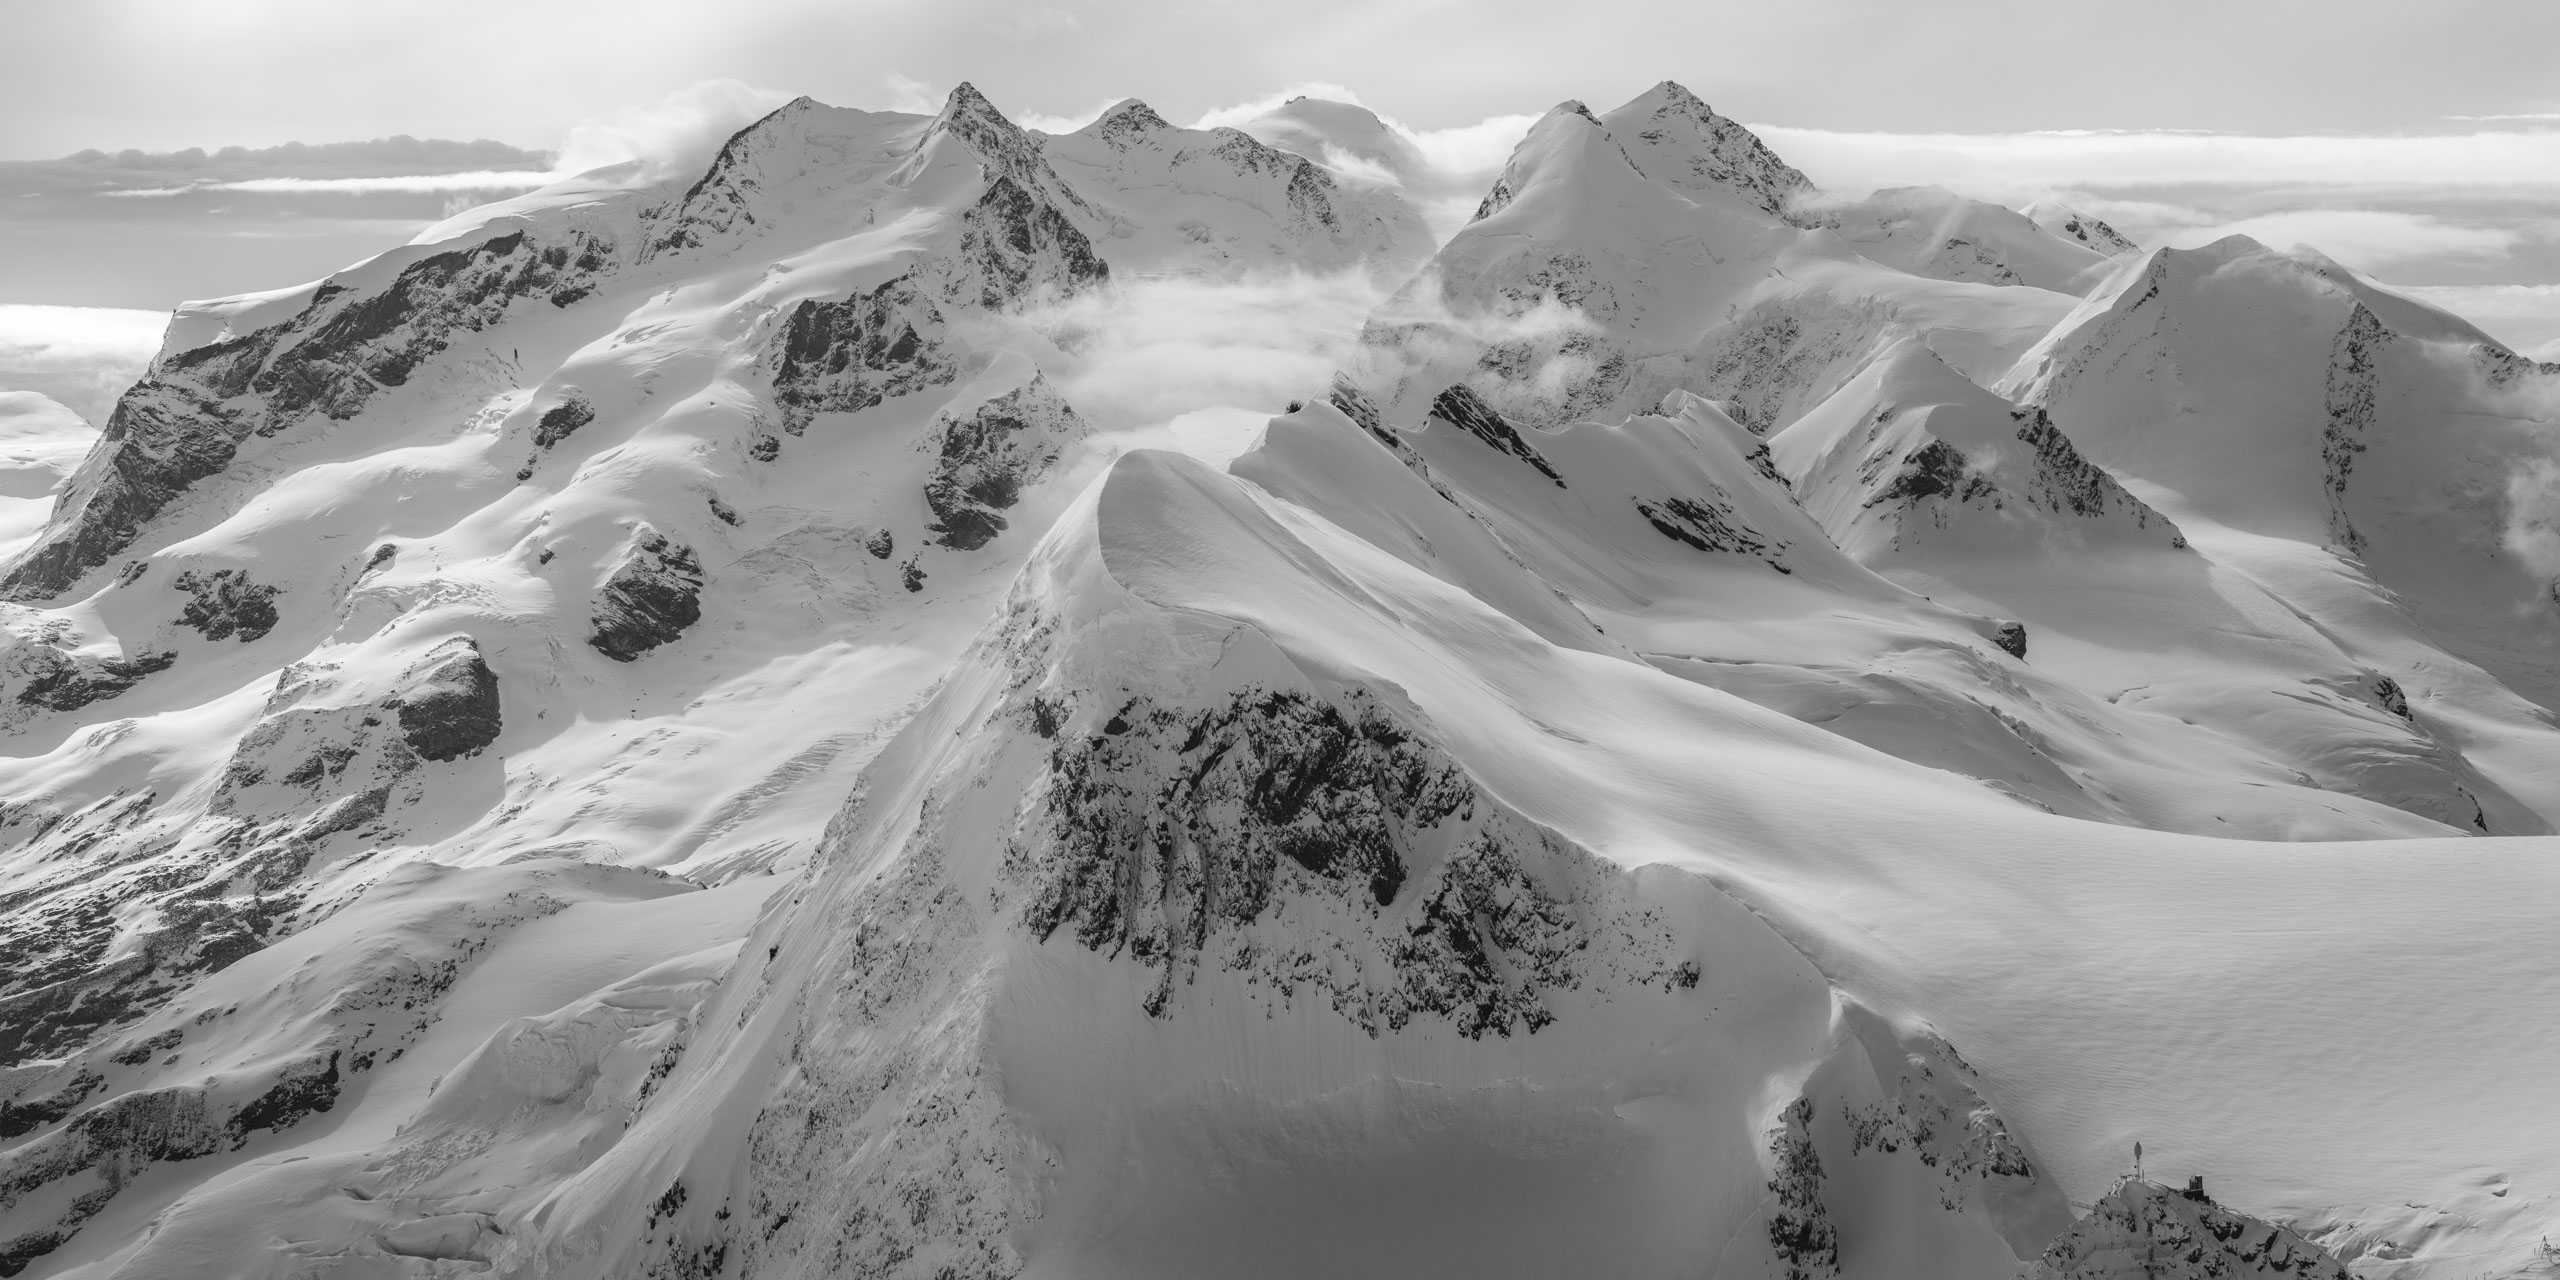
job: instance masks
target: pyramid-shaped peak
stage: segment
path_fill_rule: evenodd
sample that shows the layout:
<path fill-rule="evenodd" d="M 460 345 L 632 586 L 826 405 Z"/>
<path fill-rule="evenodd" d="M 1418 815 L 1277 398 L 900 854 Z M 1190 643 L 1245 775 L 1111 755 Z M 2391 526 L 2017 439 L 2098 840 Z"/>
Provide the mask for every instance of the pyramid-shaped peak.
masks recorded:
<path fill-rule="evenodd" d="M 919 146 L 920 151 L 946 135 L 955 136 L 995 163 L 1005 164 L 1005 158 L 1029 151 L 1034 147 L 1028 135 L 967 81 L 955 86 Z"/>
<path fill-rule="evenodd" d="M 1683 110 L 1702 115 L 1712 115 L 1713 111 L 1702 99 L 1677 81 L 1664 79 L 1630 102 L 1629 107 L 1647 103 L 1657 110 L 1667 108 Z"/>
<path fill-rule="evenodd" d="M 1132 97 L 1124 100 L 1107 110 L 1096 122 L 1119 121 L 1132 125 L 1150 128 L 1166 128 L 1172 126 L 1147 103 L 1140 99 Z"/>
<path fill-rule="evenodd" d="M 1759 137 L 1737 122 L 1717 114 L 1685 88 L 1668 79 L 1604 117 L 1601 122 L 1626 150 L 1630 159 L 1650 179 L 1695 195 L 1719 192 L 1740 197 L 1765 212 L 1784 218 L 1793 199 L 1814 189 L 1810 180 L 1775 154 Z"/>
<path fill-rule="evenodd" d="M 1105 141 L 1123 145 L 1142 136 L 1174 127 L 1149 105 L 1138 98 L 1128 98 L 1116 104 L 1105 111 L 1090 124 L 1077 132 Z"/>

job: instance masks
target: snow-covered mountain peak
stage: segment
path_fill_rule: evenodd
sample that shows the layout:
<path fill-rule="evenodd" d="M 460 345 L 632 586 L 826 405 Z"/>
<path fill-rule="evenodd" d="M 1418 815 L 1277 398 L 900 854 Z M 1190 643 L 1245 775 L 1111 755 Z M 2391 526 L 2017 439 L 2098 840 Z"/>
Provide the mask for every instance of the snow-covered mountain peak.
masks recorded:
<path fill-rule="evenodd" d="M 1355 177 L 1378 173 L 1411 190 L 1439 190 L 1451 180 L 1434 167 L 1418 145 L 1364 106 L 1299 95 L 1239 126 L 1268 144 L 1324 163 Z"/>
<path fill-rule="evenodd" d="M 2140 246 L 2100 218 L 2077 209 L 2057 199 L 2047 198 L 2030 203 L 2019 212 L 2046 230 L 2074 241 L 2102 254 L 2112 257 L 2137 251 Z"/>
<path fill-rule="evenodd" d="M 1131 97 L 1116 104 L 1075 134 L 1079 136 L 1088 136 L 1121 150 L 1134 145 L 1149 134 L 1174 127 L 1146 103 Z"/>
<path fill-rule="evenodd" d="M 2095 221 L 1918 187 L 1827 200 L 1748 131 L 1668 81 L 1606 116 L 1563 103 L 1522 138 L 1476 220 L 1435 249 L 1412 200 L 1455 197 L 1409 134 L 1354 105 L 1300 97 L 1236 128 L 1184 129 L 1131 98 L 1063 136 L 1023 130 L 965 84 L 932 116 L 789 104 L 735 134 L 698 176 L 568 181 L 465 214 L 317 283 L 188 307 L 99 434 L 43 402 L 0 393 L 0 1081 L 0 1271 L 37 1276 L 781 1277 L 1624 1275 L 1956 1280 L 2015 1275 L 2336 1276 L 2314 1244 L 2390 1280 L 2532 1273 L 2560 1185 L 2553 1019 L 2514 1015 L 2519 993 L 2560 989 L 2558 799 L 2559 374 L 2330 261 L 2246 242 L 2111 259 Z M 2112 1180 L 2133 1133 L 2235 1207 Z M 1336 310 L 1403 282 L 1355 337 Z"/>
<path fill-rule="evenodd" d="M 1770 453 L 1804 504 L 1846 552 L 1871 563 L 1889 553 L 1958 548 L 1971 555 L 2057 555 L 2098 542 L 2175 549 L 2185 545 L 2176 527 L 2084 457 L 2041 411 L 2016 406 L 1971 381 L 1914 337 L 1894 343 L 1853 380 L 1770 439 Z"/>
<path fill-rule="evenodd" d="M 1780 158 L 1747 128 L 1717 113 L 1682 85 L 1666 80 L 1606 115 L 1600 121 L 1625 149 L 1632 162 L 1648 176 L 1692 194 L 1731 192 L 1774 217 L 1786 217 L 1793 202 L 1814 190 L 1809 178 Z"/>
<path fill-rule="evenodd" d="M 904 173 L 917 176 L 935 166 L 947 152 L 965 155 L 983 167 L 990 181 L 1005 181 L 1031 198 L 1060 206 L 1065 213 L 1088 215 L 1083 198 L 1055 178 L 1042 157 L 1040 139 L 1002 114 L 982 93 L 965 81 L 956 86 L 917 142 Z"/>
<path fill-rule="evenodd" d="M 1226 126 L 1203 130 L 1177 127 L 1134 99 L 1121 104 L 1081 131 L 1045 140 L 1042 154 L 1089 203 L 1101 252 L 1126 271 L 1226 275 L 1290 269 L 1337 271 L 1359 267 L 1392 279 L 1408 270 L 1429 253 L 1429 233 L 1413 206 L 1392 185 L 1344 183 L 1316 159 L 1268 144 L 1245 130 Z"/>
<path fill-rule="evenodd" d="M 2218 1205 L 2198 1183 L 2180 1191 L 2152 1181 L 2126 1178 L 2095 1203 L 2087 1216 L 2058 1238 L 2037 1262 L 2031 1280 L 2309 1280 L 2350 1280 L 2353 1274 L 2334 1257 L 2292 1230 Z"/>

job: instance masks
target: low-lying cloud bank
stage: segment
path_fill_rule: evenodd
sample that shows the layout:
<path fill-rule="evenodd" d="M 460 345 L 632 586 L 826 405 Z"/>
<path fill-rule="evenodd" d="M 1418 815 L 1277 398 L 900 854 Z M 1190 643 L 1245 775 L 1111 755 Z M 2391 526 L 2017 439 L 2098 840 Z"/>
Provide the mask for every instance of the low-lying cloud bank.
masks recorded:
<path fill-rule="evenodd" d="M 156 354 L 169 317 L 162 312 L 100 307 L 0 305 L 0 391 L 35 391 L 70 408 L 93 425 L 102 425 L 116 400 Z"/>

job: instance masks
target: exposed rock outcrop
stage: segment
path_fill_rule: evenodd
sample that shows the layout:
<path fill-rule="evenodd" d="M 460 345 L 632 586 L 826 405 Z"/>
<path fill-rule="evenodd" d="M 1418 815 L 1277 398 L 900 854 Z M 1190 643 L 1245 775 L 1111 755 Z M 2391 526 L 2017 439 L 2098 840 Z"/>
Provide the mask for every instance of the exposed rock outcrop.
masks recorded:
<path fill-rule="evenodd" d="M 924 446 L 936 454 L 935 466 L 922 491 L 935 520 L 932 528 L 943 545 L 964 550 L 980 548 L 1008 527 L 1002 512 L 1016 504 L 1023 488 L 1055 466 L 1065 443 L 1086 433 L 1086 424 L 1041 375 L 1035 374 L 1029 383 L 985 401 L 963 416 L 944 415 Z"/>
<path fill-rule="evenodd" d="M 1356 692 L 1339 705 L 1288 690 L 1242 690 L 1221 705 L 1192 709 L 1133 698 L 1089 734 L 1063 736 L 1055 746 L 1036 824 L 1016 835 L 1007 872 L 1028 890 L 1020 920 L 1038 938 L 1064 937 L 1157 970 L 1144 1004 L 1151 1015 L 1171 1016 L 1180 991 L 1202 973 L 1242 970 L 1274 1000 L 1316 999 L 1374 1036 L 1421 1018 L 1446 1019 L 1468 1038 L 1534 1033 L 1554 1021 L 1549 992 L 1675 984 L 1679 968 L 1667 926 L 1597 859 L 1488 798 L 1449 758 Z"/>
<path fill-rule="evenodd" d="M 1430 417 L 1467 433 L 1499 452 L 1520 460 L 1551 480 L 1560 488 L 1566 487 L 1562 476 L 1548 460 L 1522 436 L 1521 431 L 1473 390 L 1462 384 L 1448 387 L 1436 397 L 1431 406 Z"/>
<path fill-rule="evenodd" d="M 699 597 L 705 579 L 693 548 L 673 542 L 644 523 L 636 527 L 626 550 L 598 587 L 591 619 L 590 645 L 616 661 L 629 662 L 674 639 L 701 618 Z"/>
<path fill-rule="evenodd" d="M 244 570 L 222 569 L 203 573 L 184 571 L 177 576 L 172 586 L 190 596 L 177 622 L 199 632 L 207 640 L 217 641 L 234 637 L 244 643 L 258 640 L 274 627 L 280 618 L 274 602 L 280 588 L 254 582 Z"/>
<path fill-rule="evenodd" d="M 495 741 L 502 728 L 498 680 L 486 663 L 475 640 L 460 635 L 438 645 L 404 677 L 403 687 L 392 703 L 405 741 L 418 756 L 429 761 L 444 761 L 478 753 Z"/>
<path fill-rule="evenodd" d="M 2288 1277 L 2294 1280 L 2352 1280 L 2351 1274 L 2337 1259 L 2292 1231 L 2217 1204 L 2197 1189 L 2179 1192 L 2153 1182 L 2129 1179 L 2119 1183 L 2047 1249 L 2033 1273 L 2034 1280 L 2243 1280 L 2254 1277 Z"/>
<path fill-rule="evenodd" d="M 911 275 L 900 275 L 868 291 L 858 291 L 839 301 L 800 301 L 789 314 L 765 360 L 772 377 L 772 394 L 787 432 L 799 436 L 816 415 L 823 412 L 857 412 L 898 396 L 952 382 L 959 374 L 960 360 L 948 349 L 944 316 L 918 289 Z"/>
<path fill-rule="evenodd" d="M 314 415 L 337 422 L 353 418 L 386 388 L 395 388 L 461 337 L 496 324 L 520 298 L 581 292 L 616 262 L 617 246 L 601 233 L 565 228 L 542 242 L 519 230 L 417 257 L 378 289 L 360 289 L 333 279 L 319 286 L 301 312 L 285 321 L 202 346 L 166 353 L 118 403 L 96 448 L 72 481 L 43 535 L 0 578 L 0 596 L 21 601 L 55 595 L 129 546 L 145 526 L 195 484 L 226 469 L 250 437 L 280 433 Z"/>

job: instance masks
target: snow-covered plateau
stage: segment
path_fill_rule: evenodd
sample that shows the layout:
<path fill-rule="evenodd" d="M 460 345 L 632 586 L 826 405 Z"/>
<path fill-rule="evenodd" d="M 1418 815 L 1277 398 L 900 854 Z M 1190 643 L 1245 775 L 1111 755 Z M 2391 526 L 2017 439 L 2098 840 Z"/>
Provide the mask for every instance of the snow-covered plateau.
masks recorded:
<path fill-rule="evenodd" d="M 1030 1278 L 1509 1276 L 2462 1280 L 2560 1275 L 2560 377 L 2560 371 L 2326 259 L 2241 240 L 2149 251 L 2066 206 L 2013 210 L 1933 188 L 1824 193 L 1749 131 L 1670 82 L 1606 113 L 1569 101 L 1537 120 L 1463 227 L 1437 234 L 1420 151 L 1361 107 L 1299 99 L 1239 128 L 1183 129 L 1134 99 L 1061 136 L 1022 129 L 966 84 L 932 117 L 791 102 L 673 177 L 630 164 L 471 211 L 316 283 L 180 307 L 157 357 L 98 427 L 30 392 L 0 404 L 0 1275 L 107 1277 Z"/>

